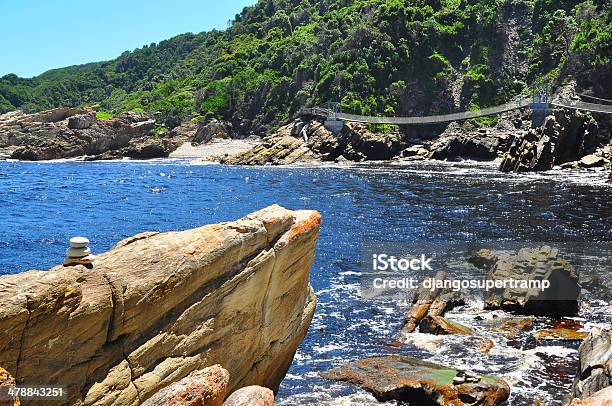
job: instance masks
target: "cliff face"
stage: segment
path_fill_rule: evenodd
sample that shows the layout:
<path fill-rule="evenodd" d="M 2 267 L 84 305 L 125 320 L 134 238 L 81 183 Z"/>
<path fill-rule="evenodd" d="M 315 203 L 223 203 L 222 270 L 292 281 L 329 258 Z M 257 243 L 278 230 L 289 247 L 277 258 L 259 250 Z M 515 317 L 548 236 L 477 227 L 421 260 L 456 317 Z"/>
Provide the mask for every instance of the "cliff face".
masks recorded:
<path fill-rule="evenodd" d="M 255 384 L 277 389 L 313 317 L 316 299 L 309 283 L 309 269 L 313 260 L 321 216 L 315 211 L 291 211 L 273 205 L 236 221 L 206 226 L 181 232 L 145 233 L 123 240 L 108 252 L 98 255 L 91 270 L 82 266 L 66 267 L 59 266 L 47 271 L 33 271 L 0 277 L 0 364 L 22 384 L 63 384 L 69 386 L 69 402 L 81 405 L 103 404 L 138 405 L 162 388 L 181 379 L 193 371 L 218 363 L 230 372 L 229 391 L 243 386 Z"/>

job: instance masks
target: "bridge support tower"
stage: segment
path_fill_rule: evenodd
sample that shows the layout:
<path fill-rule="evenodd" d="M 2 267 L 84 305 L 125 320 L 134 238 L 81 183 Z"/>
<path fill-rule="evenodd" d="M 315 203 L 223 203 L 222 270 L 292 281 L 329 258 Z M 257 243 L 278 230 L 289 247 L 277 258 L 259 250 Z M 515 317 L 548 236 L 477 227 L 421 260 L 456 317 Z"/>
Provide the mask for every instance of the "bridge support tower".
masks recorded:
<path fill-rule="evenodd" d="M 544 84 L 536 87 L 531 105 L 532 113 L 532 128 L 538 127 L 542 126 L 544 122 L 546 117 L 550 114 L 550 103 L 552 96 L 551 88 L 549 84 Z"/>
<path fill-rule="evenodd" d="M 324 123 L 325 128 L 332 132 L 335 135 L 339 133 L 342 129 L 344 125 L 344 121 L 337 119 L 340 112 L 340 102 L 329 102 L 328 105 L 328 110 L 329 114 L 327 118 Z"/>

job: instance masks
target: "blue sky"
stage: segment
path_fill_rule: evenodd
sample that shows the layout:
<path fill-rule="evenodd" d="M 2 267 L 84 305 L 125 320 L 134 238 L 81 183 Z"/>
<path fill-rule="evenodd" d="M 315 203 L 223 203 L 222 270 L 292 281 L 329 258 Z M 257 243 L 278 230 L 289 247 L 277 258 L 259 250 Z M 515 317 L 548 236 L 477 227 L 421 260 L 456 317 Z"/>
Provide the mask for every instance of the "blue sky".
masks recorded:
<path fill-rule="evenodd" d="M 245 6 L 254 4 L 256 0 L 108 0 L 102 2 L 87 0 L 83 1 L 65 0 L 0 0 L 0 77 L 11 72 L 23 77 L 32 77 L 50 69 L 83 63 L 113 59 L 126 50 L 130 50 L 186 32 L 198 32 L 226 28 L 228 19 L 233 19 Z"/>

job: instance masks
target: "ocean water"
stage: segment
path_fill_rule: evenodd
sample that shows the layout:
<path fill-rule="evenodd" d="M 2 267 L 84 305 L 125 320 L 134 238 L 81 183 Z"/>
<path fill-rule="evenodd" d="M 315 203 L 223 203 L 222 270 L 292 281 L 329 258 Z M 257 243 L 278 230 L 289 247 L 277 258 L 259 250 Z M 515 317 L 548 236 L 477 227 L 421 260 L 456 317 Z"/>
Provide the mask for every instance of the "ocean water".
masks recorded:
<path fill-rule="evenodd" d="M 182 161 L 163 160 L 140 162 L 64 162 L 42 163 L 0 162 L 0 274 L 16 273 L 31 269 L 46 269 L 62 261 L 69 237 L 81 234 L 90 238 L 93 252 L 105 251 L 120 239 L 144 231 L 161 231 L 185 229 L 220 221 L 232 220 L 273 203 L 293 209 L 316 209 L 322 213 L 323 223 L 310 279 L 319 300 L 315 318 L 277 395 L 280 405 L 329 404 L 378 404 L 371 395 L 351 385 L 323 380 L 318 374 L 352 359 L 393 353 L 411 355 L 454 366 L 499 375 L 513 386 L 509 405 L 531 405 L 537 398 L 545 404 L 559 404 L 570 388 L 576 364 L 576 345 L 558 342 L 535 343 L 526 336 L 511 340 L 479 327 L 479 321 L 486 317 L 476 301 L 453 311 L 449 316 L 495 342 L 491 353 L 474 355 L 474 343 L 468 338 L 419 334 L 398 336 L 407 306 L 396 301 L 366 301 L 359 296 L 360 257 L 363 245 L 382 242 L 423 243 L 525 241 L 587 242 L 591 244 L 608 244 L 612 239 L 612 190 L 603 172 L 551 172 L 544 174 L 502 174 L 489 164 L 429 163 L 402 165 L 359 165 L 351 167 L 232 167 L 217 165 L 190 165 Z M 611 324 L 612 304 L 587 291 L 581 313 L 574 320 L 586 329 Z M 544 326 L 551 320 L 537 319 L 536 324 Z M 498 312 L 499 317 L 514 317 Z"/>

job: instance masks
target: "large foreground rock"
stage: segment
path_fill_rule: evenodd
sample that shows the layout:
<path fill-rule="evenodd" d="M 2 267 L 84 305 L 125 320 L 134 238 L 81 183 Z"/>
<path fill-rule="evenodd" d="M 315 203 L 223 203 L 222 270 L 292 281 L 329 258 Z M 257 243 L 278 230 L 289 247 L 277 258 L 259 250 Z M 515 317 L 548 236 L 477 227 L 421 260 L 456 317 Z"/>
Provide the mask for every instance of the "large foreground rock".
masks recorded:
<path fill-rule="evenodd" d="M 579 364 L 576 378 L 573 385 L 573 394 L 575 398 L 584 399 L 593 395 L 597 392 L 612 385 L 612 329 L 602 330 L 596 329 L 586 338 L 579 348 Z M 612 404 L 612 397 L 609 399 Z"/>
<path fill-rule="evenodd" d="M 409 357 L 390 355 L 391 356 L 367 358 L 346 364 L 323 374 L 324 378 L 349 382 L 360 386 L 374 395 L 379 401 L 398 400 L 424 406 L 435 405 L 451 405 L 455 406 L 470 405 L 485 405 L 489 406 L 501 404 L 509 397 L 510 390 L 508 384 L 502 380 L 491 376 L 478 376 Z"/>
<path fill-rule="evenodd" d="M 260 385 L 276 390 L 292 361 L 294 353 L 305 335 L 314 313 L 316 299 L 309 283 L 309 269 L 313 260 L 321 216 L 315 211 L 290 211 L 278 206 L 272 206 L 236 221 L 211 225 L 179 232 L 145 233 L 126 239 L 107 252 L 97 255 L 91 270 L 81 266 L 67 267 L 59 266 L 47 271 L 33 271 L 0 277 L 0 365 L 13 374 L 18 383 L 52 383 L 68 385 L 70 404 L 138 405 L 164 387 L 181 379 L 193 371 L 220 363 L 230 373 L 229 390 L 249 385 Z"/>
<path fill-rule="evenodd" d="M 578 276 L 573 266 L 561 256 L 558 249 L 546 246 L 538 248 L 521 248 L 516 255 L 511 255 L 500 258 L 495 264 L 487 276 L 488 279 L 503 281 L 512 280 L 547 280 L 551 286 L 544 290 L 534 288 L 530 289 L 516 288 L 497 289 L 491 290 L 485 298 L 485 309 L 503 309 L 533 315 L 541 315 L 562 316 L 575 314 L 579 306 L 580 287 L 578 283 Z"/>

